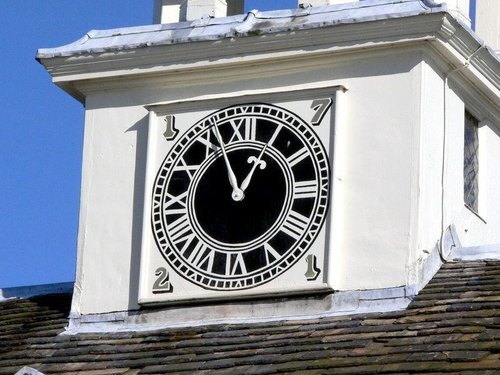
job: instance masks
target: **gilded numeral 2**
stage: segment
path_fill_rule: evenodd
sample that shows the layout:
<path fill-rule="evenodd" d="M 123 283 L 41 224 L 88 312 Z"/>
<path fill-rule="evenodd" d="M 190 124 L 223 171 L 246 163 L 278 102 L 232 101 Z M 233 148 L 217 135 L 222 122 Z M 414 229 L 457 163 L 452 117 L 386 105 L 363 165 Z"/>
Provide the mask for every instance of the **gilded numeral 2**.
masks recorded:
<path fill-rule="evenodd" d="M 156 268 L 155 275 L 157 278 L 153 286 L 152 291 L 155 294 L 172 292 L 172 286 L 169 280 L 169 274 L 167 270 L 163 267 Z"/>
<path fill-rule="evenodd" d="M 165 132 L 163 134 L 166 140 L 173 140 L 176 136 L 178 134 L 178 130 L 175 127 L 175 116 L 171 115 L 166 115 L 168 116 L 165 116 L 164 120 L 166 124 Z"/>
<path fill-rule="evenodd" d="M 314 126 L 318 126 L 321 122 L 326 114 L 328 110 L 331 106 L 333 102 L 334 101 L 330 98 L 326 98 L 322 99 L 317 99 L 312 102 L 311 107 L 315 112 L 315 113 L 310 123 Z"/>

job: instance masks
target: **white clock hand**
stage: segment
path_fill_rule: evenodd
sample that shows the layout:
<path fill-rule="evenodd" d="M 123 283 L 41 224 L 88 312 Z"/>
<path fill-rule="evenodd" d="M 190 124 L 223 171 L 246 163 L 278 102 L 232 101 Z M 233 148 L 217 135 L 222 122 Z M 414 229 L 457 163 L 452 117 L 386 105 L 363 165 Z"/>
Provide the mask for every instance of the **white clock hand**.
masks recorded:
<path fill-rule="evenodd" d="M 238 201 L 242 200 L 244 196 L 243 191 L 238 187 L 238 183 L 235 175 L 231 167 L 225 148 L 222 138 L 217 125 L 213 124 L 215 131 L 216 136 L 220 144 L 223 156 L 226 166 L 228 174 L 228 178 L 231 186 L 233 188 L 232 195 L 233 200 Z"/>
<path fill-rule="evenodd" d="M 258 156 L 257 158 L 254 156 L 250 156 L 247 161 L 249 163 L 253 163 L 253 165 L 250 171 L 244 180 L 243 180 L 240 188 L 244 192 L 248 186 L 250 182 L 254 172 L 258 165 L 260 169 L 264 169 L 266 166 L 266 162 L 262 160 L 261 159 L 267 147 L 267 144 L 265 144 Z"/>

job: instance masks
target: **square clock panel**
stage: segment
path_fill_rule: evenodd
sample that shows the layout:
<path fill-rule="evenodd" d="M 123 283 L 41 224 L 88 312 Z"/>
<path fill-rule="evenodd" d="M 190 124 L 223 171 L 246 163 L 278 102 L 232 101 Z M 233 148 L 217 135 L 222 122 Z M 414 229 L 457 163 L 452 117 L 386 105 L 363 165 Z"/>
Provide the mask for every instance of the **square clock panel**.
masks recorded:
<path fill-rule="evenodd" d="M 329 225 L 332 165 L 331 158 L 336 88 L 247 96 L 241 98 L 177 103 L 150 106 L 147 164 L 139 300 L 139 304 L 180 303 L 219 299 L 237 299 L 264 296 L 303 294 L 331 290 L 328 280 Z"/>

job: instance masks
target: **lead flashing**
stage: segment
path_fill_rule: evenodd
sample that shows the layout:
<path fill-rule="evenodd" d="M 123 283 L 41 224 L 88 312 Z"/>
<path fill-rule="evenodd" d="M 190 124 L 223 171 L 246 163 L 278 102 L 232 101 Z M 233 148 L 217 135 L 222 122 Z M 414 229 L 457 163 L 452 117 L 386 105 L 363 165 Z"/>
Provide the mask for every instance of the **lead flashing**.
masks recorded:
<path fill-rule="evenodd" d="M 146 331 L 177 327 L 188 327 L 205 326 L 211 324 L 251 323 L 290 320 L 297 320 L 378 312 L 388 312 L 404 310 L 412 300 L 414 296 L 408 294 L 407 287 L 400 287 L 369 290 L 341 291 L 321 296 L 278 298 L 269 300 L 243 301 L 221 304 L 209 304 L 198 306 L 173 306 L 154 309 L 145 309 L 134 311 L 123 311 L 107 313 L 82 315 L 74 313 L 70 313 L 70 320 L 68 329 L 64 334 L 72 335 L 87 332 L 111 332 Z"/>
<path fill-rule="evenodd" d="M 500 244 L 494 244 L 490 245 L 476 246 L 466 247 L 462 247 L 454 248 L 449 257 L 451 259 L 454 261 L 466 261 L 489 260 L 500 260 Z"/>

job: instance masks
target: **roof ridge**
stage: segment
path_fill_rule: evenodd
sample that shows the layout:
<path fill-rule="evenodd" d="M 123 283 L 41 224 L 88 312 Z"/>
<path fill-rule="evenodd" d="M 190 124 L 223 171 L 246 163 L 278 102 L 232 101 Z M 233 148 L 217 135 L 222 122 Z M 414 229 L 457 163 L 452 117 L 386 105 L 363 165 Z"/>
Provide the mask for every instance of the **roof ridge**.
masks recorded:
<path fill-rule="evenodd" d="M 0 288 L 0 302 L 11 299 L 22 298 L 27 298 L 35 296 L 39 296 L 53 294 L 67 294 L 73 292 L 73 282 L 62 282 L 60 283 L 55 283 L 25 286 L 2 288 Z"/>

